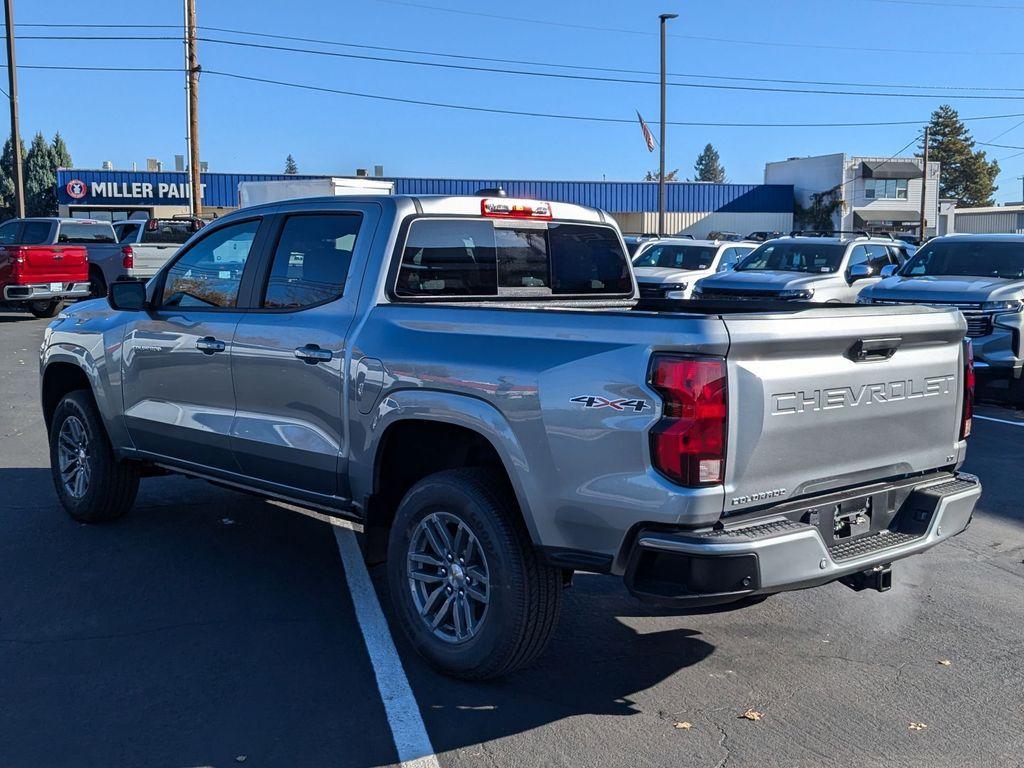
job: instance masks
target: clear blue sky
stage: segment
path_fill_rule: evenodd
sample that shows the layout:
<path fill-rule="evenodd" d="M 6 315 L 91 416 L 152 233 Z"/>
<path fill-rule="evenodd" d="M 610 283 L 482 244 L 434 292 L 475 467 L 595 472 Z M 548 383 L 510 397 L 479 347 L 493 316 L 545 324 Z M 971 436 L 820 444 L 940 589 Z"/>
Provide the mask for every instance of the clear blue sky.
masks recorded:
<path fill-rule="evenodd" d="M 964 116 L 1024 113 L 1024 0 L 775 0 L 663 0 L 571 0 L 533 4 L 455 0 L 365 1 L 307 0 L 267 3 L 236 0 L 198 0 L 199 24 L 372 45 L 501 58 L 657 71 L 657 15 L 677 11 L 671 33 L 760 43 L 671 37 L 668 71 L 692 74 L 877 83 L 1018 88 L 1015 100 L 857 97 L 670 88 L 668 119 L 715 122 L 821 122 L 926 121 L 932 108 L 947 100 Z M 637 179 L 657 165 L 657 153 L 648 153 L 636 124 L 605 124 L 473 113 L 298 90 L 204 75 L 201 88 L 202 156 L 216 172 L 281 172 L 286 153 L 294 154 L 301 172 L 345 174 L 380 163 L 390 175 L 590 179 Z M 200 43 L 200 59 L 206 69 L 398 97 L 521 110 L 630 118 L 638 108 L 657 133 L 657 85 L 589 82 L 451 70 Z M 184 92 L 177 73 L 56 72 L 25 69 L 19 74 L 23 134 L 63 132 L 78 167 L 97 167 L 106 159 L 122 169 L 153 155 L 170 164 L 184 149 Z M 689 176 L 697 152 L 709 141 L 719 148 L 731 182 L 761 182 L 765 160 L 832 152 L 889 156 L 914 137 L 917 128 L 737 128 L 669 127 L 668 165 Z M 18 44 L 19 64 L 178 67 L 184 58 L 180 41 L 59 41 L 22 39 Z M 87 4 L 75 0 L 19 1 L 15 23 L 126 23 L 150 14 L 152 24 L 181 24 L 180 2 L 142 3 L 116 0 Z M 1020 200 L 1023 154 L 1004 161 L 998 200 Z M 219 38 L 448 62 L 455 60 L 265 40 L 204 31 Z M 175 30 L 50 30 L 22 27 L 18 34 L 175 34 Z M 986 142 L 1024 118 L 969 122 L 976 139 Z M 995 141 L 1024 148 L 1023 125 Z M 989 157 L 1004 158 L 1021 150 L 989 149 Z M 496 18 L 485 14 L 540 20 L 546 24 Z"/>

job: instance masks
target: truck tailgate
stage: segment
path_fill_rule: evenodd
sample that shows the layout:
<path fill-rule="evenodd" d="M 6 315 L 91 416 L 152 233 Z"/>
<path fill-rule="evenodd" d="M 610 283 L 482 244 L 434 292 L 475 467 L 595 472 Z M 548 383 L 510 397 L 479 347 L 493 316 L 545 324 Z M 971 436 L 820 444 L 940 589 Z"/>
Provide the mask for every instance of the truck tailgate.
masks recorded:
<path fill-rule="evenodd" d="M 133 256 L 133 275 L 140 277 L 150 277 L 156 274 L 181 246 L 175 243 L 149 243 L 145 244 L 135 244 L 131 245 Z"/>
<path fill-rule="evenodd" d="M 14 260 L 21 259 L 15 271 L 19 283 L 64 282 L 86 280 L 88 275 L 88 262 L 86 249 L 82 246 L 70 245 L 11 245 L 4 249 L 6 256 Z"/>
<path fill-rule="evenodd" d="M 726 515 L 770 503 L 839 488 L 950 465 L 956 461 L 962 400 L 964 319 L 958 312 L 901 306 L 899 313 L 866 308 L 815 309 L 780 315 L 726 315 L 723 319 L 730 334 L 729 369 L 729 424 L 724 509 Z"/>

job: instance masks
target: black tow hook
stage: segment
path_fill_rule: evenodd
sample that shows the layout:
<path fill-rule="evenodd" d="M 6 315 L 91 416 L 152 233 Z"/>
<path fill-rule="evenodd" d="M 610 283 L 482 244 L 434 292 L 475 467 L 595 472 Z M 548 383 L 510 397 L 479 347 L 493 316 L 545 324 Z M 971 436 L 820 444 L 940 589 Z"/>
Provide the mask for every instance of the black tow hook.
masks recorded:
<path fill-rule="evenodd" d="M 879 592 L 889 591 L 892 585 L 892 563 L 886 563 L 874 567 L 870 569 L 845 576 L 840 579 L 841 583 L 856 591 L 861 591 L 867 589 L 873 589 Z"/>

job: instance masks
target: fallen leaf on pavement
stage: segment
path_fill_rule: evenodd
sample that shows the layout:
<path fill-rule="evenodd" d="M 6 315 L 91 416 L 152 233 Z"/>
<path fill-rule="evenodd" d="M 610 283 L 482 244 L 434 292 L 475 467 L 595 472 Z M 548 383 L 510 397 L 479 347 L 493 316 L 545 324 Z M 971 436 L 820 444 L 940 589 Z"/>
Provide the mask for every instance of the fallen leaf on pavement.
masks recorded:
<path fill-rule="evenodd" d="M 924 723 L 914 722 L 910 722 L 908 728 L 912 731 L 920 731 L 925 730 L 928 726 Z"/>
<path fill-rule="evenodd" d="M 675 722 L 673 727 L 677 729 L 689 730 L 693 727 L 691 722 L 683 721 L 681 722 Z"/>
<path fill-rule="evenodd" d="M 738 717 L 752 721 L 760 721 L 763 717 L 763 713 L 752 709 L 748 709 Z"/>

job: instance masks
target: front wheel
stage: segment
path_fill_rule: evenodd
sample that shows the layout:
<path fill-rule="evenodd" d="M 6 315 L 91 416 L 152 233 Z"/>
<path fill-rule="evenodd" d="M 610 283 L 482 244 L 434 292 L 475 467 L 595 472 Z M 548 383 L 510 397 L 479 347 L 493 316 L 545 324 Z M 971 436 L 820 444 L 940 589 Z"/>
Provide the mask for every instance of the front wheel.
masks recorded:
<path fill-rule="evenodd" d="M 58 314 L 62 305 L 62 301 L 58 299 L 51 300 L 40 300 L 29 302 L 29 310 L 34 317 L 39 318 L 53 318 Z"/>
<path fill-rule="evenodd" d="M 116 459 L 91 393 L 82 390 L 69 393 L 58 403 L 51 425 L 49 438 L 52 477 L 59 500 L 70 516 L 79 522 L 96 523 L 114 520 L 125 514 L 133 504 L 138 490 L 139 473 L 136 465 Z"/>
<path fill-rule="evenodd" d="M 500 477 L 486 470 L 464 469 L 435 473 L 413 486 L 399 506 L 389 537 L 387 575 L 398 624 L 415 648 L 429 663 L 447 674 L 468 679 L 483 679 L 503 676 L 530 663 L 543 651 L 554 631 L 562 602 L 561 570 L 545 565 L 535 552 L 515 504 Z"/>

